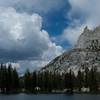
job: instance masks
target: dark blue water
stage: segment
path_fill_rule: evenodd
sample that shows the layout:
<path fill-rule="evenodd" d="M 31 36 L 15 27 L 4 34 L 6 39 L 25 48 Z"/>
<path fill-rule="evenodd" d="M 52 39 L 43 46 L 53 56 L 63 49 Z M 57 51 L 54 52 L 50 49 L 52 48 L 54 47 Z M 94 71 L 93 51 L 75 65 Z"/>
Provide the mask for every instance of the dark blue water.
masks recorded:
<path fill-rule="evenodd" d="M 100 100 L 100 95 L 94 95 L 84 94 L 80 94 L 68 95 L 70 96 L 63 94 L 47 94 L 33 95 L 19 94 L 17 95 L 0 95 L 0 100 Z"/>

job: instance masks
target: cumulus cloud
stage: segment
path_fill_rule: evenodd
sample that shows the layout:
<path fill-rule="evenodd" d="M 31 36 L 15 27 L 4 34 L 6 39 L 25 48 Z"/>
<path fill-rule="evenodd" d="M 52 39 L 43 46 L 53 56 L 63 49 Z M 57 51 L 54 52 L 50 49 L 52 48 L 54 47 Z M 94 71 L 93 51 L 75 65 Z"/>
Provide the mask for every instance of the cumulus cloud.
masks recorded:
<path fill-rule="evenodd" d="M 6 62 L 7 64 L 11 62 L 16 62 L 11 64 L 18 69 L 19 73 L 23 73 L 28 67 L 31 71 L 37 68 L 43 67 L 45 65 L 51 60 L 62 53 L 63 52 L 63 48 L 60 46 L 59 46 L 52 42 L 47 31 L 42 28 L 42 22 L 43 22 L 42 18 L 38 13 L 47 13 L 51 11 L 56 11 L 62 8 L 65 4 L 62 0 L 21 0 L 0 0 L 0 62 Z M 34 13 L 35 11 L 36 13 Z"/>
<path fill-rule="evenodd" d="M 62 51 L 63 53 L 64 51 L 62 47 L 58 45 L 58 47 L 55 43 L 51 43 L 53 44 L 50 44 L 48 50 L 43 53 L 42 59 L 45 59 L 45 61 L 49 61 L 53 59 L 55 58 L 53 57 L 58 57 L 56 56 L 61 55 Z"/>
<path fill-rule="evenodd" d="M 32 72 L 35 70 L 39 70 L 47 64 L 48 64 L 48 61 L 42 60 L 29 60 L 31 61 L 23 60 L 25 61 L 21 61 L 17 62 L 14 67 L 15 67 L 17 63 L 17 66 L 19 65 L 20 66 L 15 68 L 17 69 L 17 70 L 20 75 L 23 75 L 27 69 L 29 69 L 31 73 Z"/>
<path fill-rule="evenodd" d="M 65 37 L 65 39 L 69 41 L 72 45 L 76 45 L 75 44 L 80 34 L 85 26 L 88 26 L 89 28 L 93 28 L 99 25 L 100 25 L 100 5 L 99 7 L 100 1 L 98 0 L 69 0 L 69 1 L 71 8 L 68 14 L 67 15 L 67 16 L 70 20 L 71 22 L 69 26 L 69 27 L 66 28 L 63 33 L 63 37 Z"/>
<path fill-rule="evenodd" d="M 59 51 L 58 45 L 57 47 L 55 43 L 55 46 L 51 41 L 48 32 L 42 29 L 42 17 L 39 15 L 35 13 L 31 15 L 30 15 L 26 13 L 17 13 L 15 9 L 10 7 L 6 9 L 7 8 L 1 7 L 0 10 L 0 59 L 1 61 L 12 60 L 16 61 L 21 60 L 32 60 L 30 59 L 38 60 L 42 59 L 43 53 L 49 50 L 53 45 L 54 51 L 56 54 L 55 50 Z M 55 57 L 55 55 L 51 55 L 54 57 Z M 50 53 L 52 52 L 47 52 Z"/>
<path fill-rule="evenodd" d="M 7 7 L 13 7 L 23 12 L 40 12 L 45 13 L 49 12 L 53 10 L 54 12 L 54 10 L 58 10 L 63 7 L 66 3 L 65 2 L 67 1 L 63 0 L 0 0 L 0 6 Z"/>
<path fill-rule="evenodd" d="M 85 28 L 83 26 L 79 26 L 73 27 L 69 26 L 71 27 L 67 27 L 66 30 L 65 28 L 63 33 L 61 37 L 61 38 L 68 41 L 70 44 L 70 45 L 75 46 L 76 42 L 77 42 L 78 38 L 79 37 L 81 33 L 83 28 Z"/>
<path fill-rule="evenodd" d="M 49 12 L 53 10 L 54 12 L 54 10 L 58 10 L 62 8 L 65 4 L 64 1 L 66 0 L 48 0 L 50 1 L 46 0 L 20 0 L 20 2 L 18 2 L 22 5 L 18 6 L 20 8 L 24 7 L 23 8 L 27 10 L 25 11 L 29 10 L 32 10 L 33 8 L 33 12 L 35 9 L 35 11 L 45 13 Z"/>

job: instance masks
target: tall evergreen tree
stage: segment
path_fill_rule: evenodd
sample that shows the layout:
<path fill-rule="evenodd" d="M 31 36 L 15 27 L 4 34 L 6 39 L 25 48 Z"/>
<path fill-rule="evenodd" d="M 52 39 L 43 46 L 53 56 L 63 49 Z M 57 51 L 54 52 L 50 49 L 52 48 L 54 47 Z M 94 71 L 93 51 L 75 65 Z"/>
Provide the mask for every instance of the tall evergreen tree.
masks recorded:
<path fill-rule="evenodd" d="M 66 73 L 65 76 L 65 85 L 66 89 L 70 92 L 73 92 L 73 77 L 72 73 L 73 73 L 70 69 L 69 73 Z"/>
<path fill-rule="evenodd" d="M 89 86 L 89 80 L 90 82 L 89 77 L 89 71 L 88 67 L 85 68 L 84 77 L 84 85 L 87 89 Z"/>
<path fill-rule="evenodd" d="M 13 89 L 16 93 L 17 92 L 19 88 L 19 77 L 17 72 L 15 68 L 14 67 L 12 74 L 13 75 L 12 78 L 13 84 L 12 82 Z"/>
<path fill-rule="evenodd" d="M 32 74 L 32 87 L 35 92 L 35 88 L 36 88 L 38 84 L 38 80 L 37 73 L 35 70 Z"/>
<path fill-rule="evenodd" d="M 30 71 L 27 69 L 24 76 L 24 83 L 25 89 L 27 92 L 31 92 L 32 90 L 32 80 Z"/>
<path fill-rule="evenodd" d="M 8 72 L 7 70 L 8 73 L 7 80 L 10 80 L 7 82 L 8 86 L 7 89 L 8 87 L 7 91 L 10 92 L 12 89 L 13 83 L 12 72 L 13 72 L 12 65 L 10 63 L 8 66 Z"/>
<path fill-rule="evenodd" d="M 83 87 L 83 82 L 84 78 L 83 74 L 79 69 L 77 77 L 77 86 L 79 91 L 81 91 L 82 85 Z"/>
<path fill-rule="evenodd" d="M 94 68 L 93 66 L 92 69 L 90 71 L 89 75 L 89 79 L 90 83 L 89 81 L 89 87 L 91 92 L 97 92 L 98 91 L 98 87 L 97 76 L 97 71 L 96 67 Z"/>

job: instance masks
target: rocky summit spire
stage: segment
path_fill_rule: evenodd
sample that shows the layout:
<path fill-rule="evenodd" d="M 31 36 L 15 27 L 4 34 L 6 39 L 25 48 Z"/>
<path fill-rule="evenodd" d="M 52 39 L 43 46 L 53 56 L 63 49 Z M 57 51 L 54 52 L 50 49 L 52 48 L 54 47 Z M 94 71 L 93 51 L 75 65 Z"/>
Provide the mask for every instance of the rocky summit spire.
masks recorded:
<path fill-rule="evenodd" d="M 90 31 L 87 26 L 84 28 L 83 34 L 84 33 L 86 33 Z"/>
<path fill-rule="evenodd" d="M 94 29 L 94 32 L 96 32 L 100 31 L 100 25 L 98 26 Z"/>
<path fill-rule="evenodd" d="M 89 47 L 93 48 L 90 46 L 94 46 L 92 45 L 97 46 L 100 47 L 100 46 L 98 46 L 100 43 L 100 26 L 96 27 L 93 31 L 89 30 L 87 26 L 84 28 L 84 30 L 82 34 L 81 34 L 77 42 L 76 48 L 91 48 Z M 94 47 L 96 48 L 98 47 Z M 95 44 L 96 45 L 94 45 L 94 44 Z"/>

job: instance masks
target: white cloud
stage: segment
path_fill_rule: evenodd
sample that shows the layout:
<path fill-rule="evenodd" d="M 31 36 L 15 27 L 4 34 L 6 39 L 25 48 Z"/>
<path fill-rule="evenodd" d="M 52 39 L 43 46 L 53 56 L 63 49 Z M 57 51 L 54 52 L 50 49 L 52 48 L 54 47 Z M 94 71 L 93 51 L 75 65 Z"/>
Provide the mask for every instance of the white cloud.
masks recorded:
<path fill-rule="evenodd" d="M 19 2 L 23 5 L 20 6 L 24 6 L 24 8 L 28 9 L 32 9 L 32 7 L 35 11 L 42 12 L 46 13 L 53 10 L 58 10 L 64 6 L 66 4 L 61 0 L 48 0 L 50 1 L 46 0 L 22 0 Z"/>
<path fill-rule="evenodd" d="M 77 41 L 79 36 L 80 36 L 81 33 L 83 28 L 85 27 L 82 26 L 78 26 L 74 27 L 69 27 L 65 29 L 61 38 L 68 41 L 73 47 L 75 45 Z"/>
<path fill-rule="evenodd" d="M 52 42 L 47 31 L 42 29 L 42 21 L 43 21 L 41 16 L 35 13 L 34 13 L 31 15 L 30 15 L 26 13 L 18 13 L 14 8 L 10 7 L 6 8 L 2 7 L 0 7 L 0 51 L 1 49 L 0 56 L 0 61 L 4 61 L 8 62 L 11 61 L 15 61 L 14 65 L 21 66 L 20 68 L 18 67 L 22 73 L 22 69 L 24 72 L 26 68 L 34 69 L 37 67 L 41 67 L 51 60 L 55 57 L 59 55 L 63 52 L 63 48 L 61 46 L 57 46 L 56 44 Z"/>
<path fill-rule="evenodd" d="M 27 13 L 22 13 L 24 14 L 17 13 L 15 9 L 11 8 L 5 9 L 7 8 L 0 8 L 0 49 L 4 51 L 6 51 L 6 50 L 10 52 L 11 53 L 12 53 L 16 51 L 17 55 L 25 57 L 25 60 L 29 55 L 29 57 L 33 56 L 32 53 L 34 53 L 36 57 L 37 54 L 37 58 L 44 50 L 48 49 L 49 42 L 50 43 L 51 43 L 48 33 L 44 30 L 42 30 L 42 20 L 41 16 L 40 16 L 37 14 L 28 15 Z M 26 54 L 26 58 L 25 56 Z"/>
<path fill-rule="evenodd" d="M 64 30 L 63 37 L 65 37 L 65 39 L 69 41 L 71 44 L 75 45 L 76 42 L 80 34 L 85 26 L 88 26 L 89 28 L 93 28 L 99 25 L 100 25 L 100 2 L 99 0 L 69 0 L 69 2 L 71 6 L 71 8 L 67 16 L 67 17 L 69 16 L 70 21 L 71 19 L 71 25 Z M 76 16 L 78 15 L 79 17 L 77 18 Z"/>
<path fill-rule="evenodd" d="M 16 62 L 11 64 L 19 70 L 19 73 L 23 73 L 28 67 L 31 70 L 42 67 L 48 63 L 51 60 L 62 53 L 63 52 L 63 48 L 60 46 L 52 42 L 47 31 L 43 29 L 42 28 L 42 21 L 43 23 L 42 17 L 38 14 L 37 13 L 45 13 L 45 14 L 52 11 L 56 11 L 62 8 L 67 3 L 63 2 L 66 0 L 0 0 L 0 62 L 7 62 L 7 64 L 13 61 Z M 36 13 L 34 13 L 35 11 Z"/>
<path fill-rule="evenodd" d="M 11 51 L 12 52 L 16 52 L 17 53 L 17 57 L 21 58 L 21 55 L 23 60 L 25 56 L 25 59 L 33 57 L 34 58 L 40 57 L 43 52 L 47 50 L 53 46 L 52 50 L 56 49 L 54 50 L 58 49 L 59 51 L 58 45 L 57 47 L 52 43 L 48 34 L 49 33 L 42 29 L 42 17 L 37 14 L 28 15 L 27 13 L 17 13 L 15 9 L 13 8 L 0 8 L 0 49 L 7 52 L 12 55 Z"/>
<path fill-rule="evenodd" d="M 45 61 L 49 61 L 53 59 L 59 55 L 62 55 L 60 54 L 64 51 L 62 47 L 61 46 L 57 46 L 55 43 L 51 43 L 49 46 L 48 50 L 47 51 L 43 53 L 42 59 L 45 59 Z"/>
<path fill-rule="evenodd" d="M 48 61 L 42 60 L 29 60 L 31 61 L 23 60 L 25 61 L 20 61 L 15 64 L 20 65 L 18 66 L 20 67 L 17 67 L 18 72 L 20 75 L 24 75 L 22 74 L 26 72 L 25 71 L 28 69 L 32 72 L 35 70 L 39 70 L 47 64 L 48 64 Z M 15 65 L 15 66 L 16 66 L 17 65 Z"/>
<path fill-rule="evenodd" d="M 33 11 L 38 12 L 46 13 L 53 10 L 54 12 L 54 10 L 58 10 L 63 7 L 66 3 L 64 1 L 66 0 L 0 0 L 0 6 L 7 7 L 13 7 L 20 10 L 20 11 L 33 12 Z"/>

